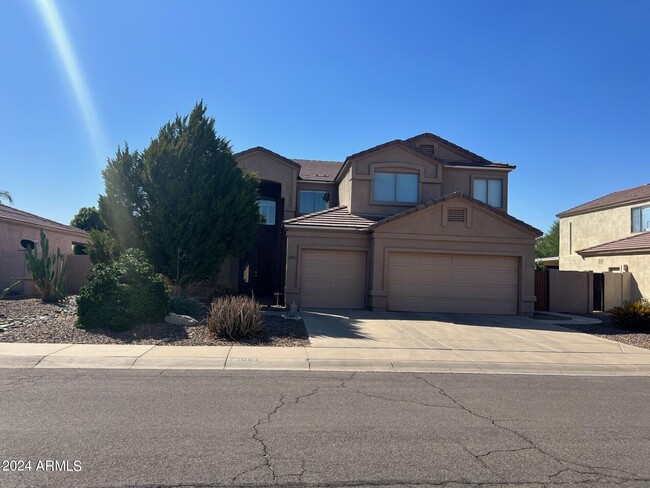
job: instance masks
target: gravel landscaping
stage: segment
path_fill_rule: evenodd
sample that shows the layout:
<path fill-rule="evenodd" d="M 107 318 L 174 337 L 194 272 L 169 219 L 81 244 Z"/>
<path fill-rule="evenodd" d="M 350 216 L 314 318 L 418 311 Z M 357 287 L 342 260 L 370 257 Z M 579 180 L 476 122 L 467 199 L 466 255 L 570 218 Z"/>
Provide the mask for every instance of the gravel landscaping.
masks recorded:
<path fill-rule="evenodd" d="M 305 346 L 309 346 L 309 338 L 302 320 L 284 320 L 277 311 L 263 311 L 263 332 L 259 337 L 234 341 L 214 337 L 202 323 L 192 326 L 182 326 L 163 323 L 142 325 L 128 331 L 116 332 L 106 329 L 98 329 L 86 330 L 75 327 L 76 313 L 75 297 L 69 297 L 63 304 L 46 304 L 36 299 L 0 300 L 0 342 L 63 343 L 88 344 L 126 344 L 191 346 L 204 345 L 228 345 Z"/>
<path fill-rule="evenodd" d="M 557 324 L 577 331 L 594 335 L 607 339 L 643 348 L 650 349 L 650 333 L 637 332 L 619 328 L 613 325 L 611 317 L 607 312 L 597 312 L 595 313 L 583 316 L 601 320 L 603 324 L 589 325 L 584 325 L 573 323 L 570 321 L 562 321 Z"/>

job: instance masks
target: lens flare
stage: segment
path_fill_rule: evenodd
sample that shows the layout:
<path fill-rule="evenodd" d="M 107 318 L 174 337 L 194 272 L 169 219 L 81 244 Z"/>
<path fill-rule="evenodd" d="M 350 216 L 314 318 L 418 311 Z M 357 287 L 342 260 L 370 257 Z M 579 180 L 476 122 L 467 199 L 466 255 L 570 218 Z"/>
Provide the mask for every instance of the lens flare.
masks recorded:
<path fill-rule="evenodd" d="M 106 144 L 102 128 L 97 115 L 96 109 L 65 27 L 56 5 L 53 0 L 34 0 L 56 49 L 57 54 L 67 76 L 81 113 L 96 156 L 100 163 L 106 158 Z"/>

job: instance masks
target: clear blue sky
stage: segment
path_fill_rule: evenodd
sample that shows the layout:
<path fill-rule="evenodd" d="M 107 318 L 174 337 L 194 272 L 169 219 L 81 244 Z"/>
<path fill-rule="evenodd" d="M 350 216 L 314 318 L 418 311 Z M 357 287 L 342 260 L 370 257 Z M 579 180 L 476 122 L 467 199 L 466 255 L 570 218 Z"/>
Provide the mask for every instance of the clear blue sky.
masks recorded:
<path fill-rule="evenodd" d="M 259 144 L 288 157 L 335 160 L 383 142 L 429 131 L 493 160 L 518 164 L 510 179 L 510 213 L 545 231 L 556 213 L 613 191 L 650 182 L 650 2 L 646 0 L 578 1 L 274 1 L 56 1 L 60 25 L 52 8 L 34 1 L 0 0 L 0 189 L 11 191 L 17 207 L 67 224 L 80 207 L 94 205 L 104 186 L 100 171 L 120 143 L 141 149 L 174 114 L 186 114 L 201 97 L 207 104 L 220 134 L 231 140 L 235 152 Z"/>

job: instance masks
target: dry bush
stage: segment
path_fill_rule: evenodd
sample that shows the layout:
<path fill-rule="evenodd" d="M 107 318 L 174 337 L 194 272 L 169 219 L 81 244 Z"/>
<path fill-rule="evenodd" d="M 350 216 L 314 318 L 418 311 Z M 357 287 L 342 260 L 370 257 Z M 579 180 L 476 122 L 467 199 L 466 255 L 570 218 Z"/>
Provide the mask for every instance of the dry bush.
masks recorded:
<path fill-rule="evenodd" d="M 234 340 L 245 337 L 255 337 L 262 331 L 262 322 L 261 305 L 252 298 L 245 296 L 226 296 L 215 300 L 212 302 L 209 313 L 206 319 L 206 324 L 208 328 L 214 335 Z"/>

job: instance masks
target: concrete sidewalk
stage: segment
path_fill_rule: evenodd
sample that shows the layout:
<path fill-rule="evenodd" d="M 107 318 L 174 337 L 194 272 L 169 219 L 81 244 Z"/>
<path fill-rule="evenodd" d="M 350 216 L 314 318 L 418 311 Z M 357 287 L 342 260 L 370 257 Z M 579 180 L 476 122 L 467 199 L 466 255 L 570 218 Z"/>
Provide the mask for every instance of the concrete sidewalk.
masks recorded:
<path fill-rule="evenodd" d="M 303 310 L 302 314 L 312 343 L 310 347 L 199 346 L 110 345 L 0 343 L 0 367 L 29 368 L 83 368 L 261 370 L 430 372 L 574 375 L 621 375 L 650 376 L 650 351 L 562 327 L 553 321 L 534 320 L 518 316 L 500 316 L 445 314 L 427 314 L 338 310 Z M 591 319 L 572 317 L 573 322 L 588 323 Z"/>

